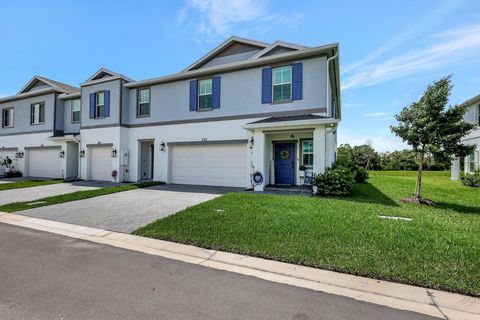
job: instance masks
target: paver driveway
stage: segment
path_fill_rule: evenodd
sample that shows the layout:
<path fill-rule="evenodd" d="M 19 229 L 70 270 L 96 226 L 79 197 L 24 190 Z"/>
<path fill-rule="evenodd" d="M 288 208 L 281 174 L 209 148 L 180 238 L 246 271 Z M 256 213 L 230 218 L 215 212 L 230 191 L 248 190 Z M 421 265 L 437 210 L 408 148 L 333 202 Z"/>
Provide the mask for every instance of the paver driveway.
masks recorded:
<path fill-rule="evenodd" d="M 151 222 L 177 212 L 183 209 L 215 198 L 228 191 L 235 191 L 239 189 L 183 186 L 173 186 L 158 186 L 121 192 L 87 199 L 21 211 L 19 214 L 33 217 L 46 219 L 121 232 L 131 232 Z"/>
<path fill-rule="evenodd" d="M 31 201 L 46 197 L 70 193 L 78 191 L 96 189 L 98 188 L 96 187 L 74 183 L 61 183 L 57 184 L 47 185 L 33 187 L 14 189 L 0 191 L 0 205 L 9 203 L 27 201 Z"/>

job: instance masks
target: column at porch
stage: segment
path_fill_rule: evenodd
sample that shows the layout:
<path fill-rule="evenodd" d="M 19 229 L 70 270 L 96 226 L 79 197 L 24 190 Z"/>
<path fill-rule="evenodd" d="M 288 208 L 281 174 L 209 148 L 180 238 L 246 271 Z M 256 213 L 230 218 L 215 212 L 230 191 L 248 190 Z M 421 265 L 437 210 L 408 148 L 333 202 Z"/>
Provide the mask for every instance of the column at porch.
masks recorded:
<path fill-rule="evenodd" d="M 325 169 L 326 157 L 326 130 L 325 126 L 316 127 L 313 133 L 313 147 L 314 151 L 313 164 L 313 171 L 315 174 L 324 173 Z"/>
<path fill-rule="evenodd" d="M 459 180 L 460 170 L 460 160 L 457 158 L 453 160 L 451 167 L 451 180 Z"/>
<path fill-rule="evenodd" d="M 268 172 L 266 172 L 265 167 L 265 158 L 266 160 L 265 152 L 265 148 L 266 138 L 264 133 L 260 130 L 255 130 L 253 135 L 254 141 L 252 152 L 252 166 L 253 172 L 257 171 L 261 172 L 262 176 L 263 176 L 263 180 L 262 184 L 256 185 L 254 187 L 254 191 L 263 191 L 267 177 Z"/>

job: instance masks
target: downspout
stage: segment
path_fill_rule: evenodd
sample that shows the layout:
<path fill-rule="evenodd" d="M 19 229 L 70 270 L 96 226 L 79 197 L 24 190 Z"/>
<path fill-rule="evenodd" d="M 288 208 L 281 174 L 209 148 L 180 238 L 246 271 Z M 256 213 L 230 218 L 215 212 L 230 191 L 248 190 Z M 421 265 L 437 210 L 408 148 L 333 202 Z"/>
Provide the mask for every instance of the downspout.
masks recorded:
<path fill-rule="evenodd" d="M 331 102 L 329 88 L 330 84 L 330 80 L 329 67 L 330 61 L 332 61 L 338 57 L 338 50 L 332 57 L 328 58 L 327 57 L 326 66 L 326 96 L 326 106 L 328 111 L 327 112 L 327 116 L 333 116 L 333 106 L 332 105 L 330 109 L 329 106 Z M 325 171 L 327 168 L 326 164 L 327 160 L 326 158 L 327 152 L 327 138 L 328 132 L 327 134 L 327 129 L 325 126 L 325 138 L 324 147 L 325 149 L 323 150 L 325 157 L 325 165 L 324 163 Z"/>
<path fill-rule="evenodd" d="M 331 100 L 329 98 L 329 83 L 330 85 L 329 78 L 329 64 L 330 62 L 338 57 L 338 52 L 336 52 L 335 55 L 327 59 L 326 64 L 326 86 L 326 107 L 328 108 L 329 105 Z M 327 111 L 327 116 L 330 116 L 332 110 L 328 110 L 330 111 Z"/>

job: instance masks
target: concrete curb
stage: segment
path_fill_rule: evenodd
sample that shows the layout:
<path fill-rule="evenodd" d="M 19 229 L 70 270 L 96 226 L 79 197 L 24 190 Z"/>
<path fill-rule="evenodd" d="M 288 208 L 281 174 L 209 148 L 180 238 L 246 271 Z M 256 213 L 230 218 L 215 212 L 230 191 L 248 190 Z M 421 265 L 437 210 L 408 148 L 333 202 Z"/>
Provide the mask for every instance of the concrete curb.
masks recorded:
<path fill-rule="evenodd" d="M 345 274 L 247 256 L 200 248 L 192 246 L 93 228 L 0 212 L 0 222 L 23 227 L 62 235 L 75 238 L 177 260 L 212 268 L 252 276 L 266 280 L 343 296 L 366 302 L 403 310 L 407 310 L 445 319 L 471 320 L 480 319 L 480 299 L 463 295 L 373 279 Z"/>

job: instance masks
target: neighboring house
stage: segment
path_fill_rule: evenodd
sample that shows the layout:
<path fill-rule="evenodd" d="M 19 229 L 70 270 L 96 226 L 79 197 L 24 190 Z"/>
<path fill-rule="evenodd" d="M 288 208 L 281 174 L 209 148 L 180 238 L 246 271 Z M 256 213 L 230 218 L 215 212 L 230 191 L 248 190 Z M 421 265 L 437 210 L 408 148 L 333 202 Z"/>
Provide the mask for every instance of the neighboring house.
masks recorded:
<path fill-rule="evenodd" d="M 475 124 L 476 126 L 469 134 L 462 139 L 462 143 L 468 145 L 475 145 L 476 147 L 473 153 L 463 159 L 464 163 L 464 173 L 471 173 L 474 169 L 479 167 L 480 163 L 480 104 L 480 95 L 479 95 L 465 102 L 468 108 L 468 109 L 464 116 L 464 121 Z M 452 164 L 451 176 L 453 180 L 458 180 L 460 172 L 460 160 L 455 160 Z"/>
<path fill-rule="evenodd" d="M 2 114 L 2 128 L 0 132 L 0 155 L 17 156 L 18 167 L 28 176 L 55 177 L 76 177 L 94 180 L 111 180 L 112 171 L 117 171 L 116 181 L 164 180 L 170 183 L 246 187 L 251 187 L 251 173 L 259 171 L 265 180 L 254 188 L 261 191 L 266 184 L 289 185 L 303 184 L 304 170 L 321 174 L 334 161 L 336 151 L 337 127 L 340 117 L 340 97 L 338 44 L 315 47 L 306 47 L 278 41 L 271 44 L 235 37 L 231 37 L 180 73 L 136 82 L 119 74 L 102 68 L 79 86 L 81 90 L 36 76 L 18 95 L 0 99 Z M 41 86 L 49 94 L 40 95 L 35 86 Z"/>

